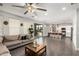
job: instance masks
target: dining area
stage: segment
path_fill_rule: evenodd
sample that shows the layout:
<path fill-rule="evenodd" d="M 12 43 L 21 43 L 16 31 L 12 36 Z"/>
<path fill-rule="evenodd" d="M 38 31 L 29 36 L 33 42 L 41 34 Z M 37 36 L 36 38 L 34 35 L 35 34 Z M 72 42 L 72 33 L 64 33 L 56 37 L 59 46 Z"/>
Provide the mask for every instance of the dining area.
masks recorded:
<path fill-rule="evenodd" d="M 51 37 L 55 39 L 61 39 L 62 37 L 62 33 L 58 33 L 54 32 L 56 33 L 51 32 L 53 33 L 49 32 L 48 35 L 48 37 Z"/>
<path fill-rule="evenodd" d="M 61 39 L 59 40 L 66 38 L 66 37 L 70 37 L 71 39 L 71 35 L 72 31 L 71 33 L 72 29 L 71 31 L 71 25 L 65 24 L 51 24 L 53 25 L 49 25 L 49 29 L 47 35 L 48 37 L 52 37 L 54 39 Z"/>

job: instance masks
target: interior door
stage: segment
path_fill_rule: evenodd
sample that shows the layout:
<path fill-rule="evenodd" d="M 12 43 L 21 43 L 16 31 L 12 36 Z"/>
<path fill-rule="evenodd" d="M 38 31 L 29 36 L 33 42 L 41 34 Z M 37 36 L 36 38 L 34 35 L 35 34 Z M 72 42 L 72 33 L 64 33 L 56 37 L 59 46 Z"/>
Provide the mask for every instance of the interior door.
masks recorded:
<path fill-rule="evenodd" d="M 71 41 L 73 37 L 73 27 L 71 27 Z"/>

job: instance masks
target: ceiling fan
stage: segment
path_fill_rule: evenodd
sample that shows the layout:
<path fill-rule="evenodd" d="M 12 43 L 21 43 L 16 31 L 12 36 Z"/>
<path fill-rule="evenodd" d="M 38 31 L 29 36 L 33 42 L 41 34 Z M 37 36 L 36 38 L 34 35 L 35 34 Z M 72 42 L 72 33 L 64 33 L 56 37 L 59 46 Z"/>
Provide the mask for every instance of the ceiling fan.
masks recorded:
<path fill-rule="evenodd" d="M 39 3 L 34 3 L 36 4 L 32 3 L 25 3 L 25 5 L 23 6 L 11 5 L 14 7 L 25 8 L 26 10 L 24 13 L 24 14 L 31 13 L 35 12 L 35 10 L 44 11 L 48 11 L 46 9 L 40 8 L 35 5 Z"/>
<path fill-rule="evenodd" d="M 72 5 L 76 5 L 78 3 L 69 3 Z"/>

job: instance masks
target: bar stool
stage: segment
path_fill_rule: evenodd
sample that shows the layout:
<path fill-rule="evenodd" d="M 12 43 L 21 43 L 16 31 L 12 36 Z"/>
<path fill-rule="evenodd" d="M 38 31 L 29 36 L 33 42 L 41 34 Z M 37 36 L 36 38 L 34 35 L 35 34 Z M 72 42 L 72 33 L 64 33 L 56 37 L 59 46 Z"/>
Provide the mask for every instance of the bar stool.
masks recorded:
<path fill-rule="evenodd" d="M 57 39 L 59 39 L 59 33 L 57 33 Z"/>
<path fill-rule="evenodd" d="M 61 39 L 61 33 L 59 33 L 59 39 Z"/>
<path fill-rule="evenodd" d="M 57 34 L 55 32 L 55 40 L 57 38 Z"/>

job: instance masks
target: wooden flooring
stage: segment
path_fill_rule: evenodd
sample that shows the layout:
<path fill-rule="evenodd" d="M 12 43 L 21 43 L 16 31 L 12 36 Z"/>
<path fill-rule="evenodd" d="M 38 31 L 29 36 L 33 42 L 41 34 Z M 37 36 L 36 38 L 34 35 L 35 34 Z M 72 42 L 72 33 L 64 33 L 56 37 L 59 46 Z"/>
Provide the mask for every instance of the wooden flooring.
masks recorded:
<path fill-rule="evenodd" d="M 62 39 L 55 39 L 51 37 L 45 37 L 42 39 L 43 43 L 47 45 L 47 56 L 79 56 L 79 51 L 75 51 L 73 48 L 73 46 L 72 42 L 70 38 L 65 38 L 61 40 Z M 25 53 L 24 48 L 25 46 L 21 47 L 14 50 L 10 51 L 12 56 L 25 56 Z M 41 41 L 40 40 L 40 42 L 41 42 Z"/>

